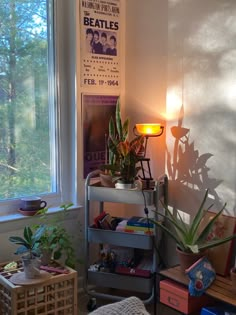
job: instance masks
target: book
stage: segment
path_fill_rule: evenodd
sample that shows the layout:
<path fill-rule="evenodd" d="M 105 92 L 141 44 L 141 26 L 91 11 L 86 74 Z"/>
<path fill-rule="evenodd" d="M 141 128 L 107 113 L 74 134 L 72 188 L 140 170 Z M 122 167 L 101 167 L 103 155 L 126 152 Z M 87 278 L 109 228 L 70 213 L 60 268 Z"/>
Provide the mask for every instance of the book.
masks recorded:
<path fill-rule="evenodd" d="M 154 231 L 152 230 L 145 230 L 147 231 L 139 230 L 135 230 L 130 228 L 126 228 L 125 227 L 124 232 L 137 234 L 148 235 L 153 235 L 154 233 Z"/>
<path fill-rule="evenodd" d="M 153 228 L 154 226 L 154 224 L 146 218 L 144 217 L 132 216 L 134 217 L 132 217 L 127 221 L 127 225 L 130 226 L 147 227 Z"/>
<path fill-rule="evenodd" d="M 115 273 L 120 274 L 132 276 L 134 276 L 148 278 L 151 276 L 151 272 L 150 270 L 146 270 L 137 268 L 133 268 L 121 266 L 117 266 L 115 270 Z"/>
<path fill-rule="evenodd" d="M 136 226 L 132 226 L 127 224 L 125 227 L 125 229 L 128 229 L 136 231 L 147 231 L 151 230 L 149 231 L 154 231 L 154 227 L 148 227 Z"/>

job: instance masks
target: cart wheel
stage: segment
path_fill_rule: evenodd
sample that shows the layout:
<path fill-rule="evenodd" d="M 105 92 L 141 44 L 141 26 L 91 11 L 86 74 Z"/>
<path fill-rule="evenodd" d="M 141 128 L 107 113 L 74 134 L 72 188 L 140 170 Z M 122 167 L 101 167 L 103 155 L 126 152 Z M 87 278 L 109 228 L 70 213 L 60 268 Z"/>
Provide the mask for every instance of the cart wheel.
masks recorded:
<path fill-rule="evenodd" d="M 91 312 L 97 308 L 96 302 L 96 298 L 90 298 L 89 302 L 87 304 L 87 309 L 90 313 Z"/>

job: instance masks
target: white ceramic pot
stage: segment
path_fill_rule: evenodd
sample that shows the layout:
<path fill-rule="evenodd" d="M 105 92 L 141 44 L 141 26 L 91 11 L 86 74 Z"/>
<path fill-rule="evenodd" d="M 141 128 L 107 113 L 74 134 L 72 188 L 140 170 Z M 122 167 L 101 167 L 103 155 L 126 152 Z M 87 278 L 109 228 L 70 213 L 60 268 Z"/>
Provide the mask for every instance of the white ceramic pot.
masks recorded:
<path fill-rule="evenodd" d="M 32 279 L 36 278 L 40 276 L 40 269 L 39 269 L 41 264 L 41 260 L 37 258 L 32 258 L 34 259 L 27 257 L 22 257 L 22 260 L 25 276 L 26 279 Z"/>
<path fill-rule="evenodd" d="M 132 189 L 136 187 L 134 183 L 129 183 L 131 184 L 117 182 L 115 185 L 115 188 L 118 189 Z"/>

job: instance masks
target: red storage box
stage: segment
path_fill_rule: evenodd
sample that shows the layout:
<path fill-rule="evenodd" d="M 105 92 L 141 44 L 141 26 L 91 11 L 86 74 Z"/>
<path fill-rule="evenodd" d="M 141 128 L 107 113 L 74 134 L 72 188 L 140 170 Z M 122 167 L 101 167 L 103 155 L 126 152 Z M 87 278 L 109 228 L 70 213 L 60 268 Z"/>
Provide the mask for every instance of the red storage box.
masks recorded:
<path fill-rule="evenodd" d="M 160 281 L 160 302 L 185 314 L 189 314 L 193 312 L 200 311 L 202 307 L 212 304 L 212 300 L 209 296 L 205 295 L 198 297 L 190 296 L 189 291 L 188 293 L 188 288 L 183 285 L 182 285 L 170 280 L 164 280 Z"/>

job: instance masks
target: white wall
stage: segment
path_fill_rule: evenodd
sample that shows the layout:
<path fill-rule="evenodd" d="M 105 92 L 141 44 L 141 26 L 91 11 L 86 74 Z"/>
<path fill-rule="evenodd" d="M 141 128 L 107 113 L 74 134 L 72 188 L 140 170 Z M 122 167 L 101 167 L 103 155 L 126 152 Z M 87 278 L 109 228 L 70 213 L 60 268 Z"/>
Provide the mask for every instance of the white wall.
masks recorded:
<path fill-rule="evenodd" d="M 159 122 L 165 124 L 164 115 L 165 109 L 167 62 L 167 27 L 168 23 L 167 16 L 167 5 L 166 1 L 158 0 L 142 1 L 144 0 L 130 0 L 126 2 L 126 98 L 125 102 L 127 114 L 131 119 L 132 124 L 138 123 Z M 164 172 L 164 164 L 165 134 L 159 138 L 149 138 L 147 156 L 151 158 L 152 173 L 155 178 Z"/>
<path fill-rule="evenodd" d="M 235 215 L 235 181 L 236 154 L 235 137 L 236 129 L 234 121 L 236 117 L 235 107 L 236 97 L 236 83 L 234 71 L 234 66 L 236 61 L 235 38 L 236 40 L 235 23 L 236 4 L 234 0 L 229 1 L 206 0 L 208 1 L 169 1 L 168 16 L 169 20 L 168 31 L 168 80 L 167 103 L 167 117 L 171 117 L 174 113 L 178 115 L 180 106 L 183 104 L 184 111 L 182 127 L 191 129 L 188 143 L 194 142 L 194 149 L 202 159 L 202 165 L 195 170 L 202 173 L 202 177 L 198 177 L 188 180 L 189 184 L 192 180 L 191 191 L 209 187 L 216 201 L 217 208 L 226 200 L 228 204 L 227 209 L 230 214 Z M 195 158 L 188 149 L 186 156 L 190 173 L 193 175 L 193 166 Z M 173 142 L 173 136 L 168 132 L 167 143 L 170 149 Z M 177 120 L 169 120 L 169 127 L 176 124 Z M 182 174 L 188 170 L 181 168 Z"/>
<path fill-rule="evenodd" d="M 215 204 L 214 210 L 218 210 L 223 203 L 227 201 L 227 214 L 235 215 L 235 201 L 236 181 L 235 177 L 236 161 L 236 129 L 235 124 L 236 112 L 236 83 L 235 74 L 236 52 L 235 48 L 236 36 L 235 18 L 236 10 L 236 2 L 232 0 L 221 1 L 215 0 L 171 0 L 167 1 L 157 0 L 144 1 L 140 0 L 128 0 L 126 4 L 127 13 L 126 44 L 126 107 L 127 113 L 132 116 L 133 122 L 155 122 L 162 118 L 166 120 L 166 146 L 165 167 L 163 162 L 165 151 L 164 139 L 152 139 L 149 148 L 153 172 L 157 176 L 165 170 L 170 177 L 169 201 L 171 205 L 188 213 L 194 215 L 206 188 L 210 188 L 210 198 Z M 175 254 L 172 247 L 169 247 L 169 263 L 173 260 Z M 181 145 L 182 151 L 178 151 Z"/>

